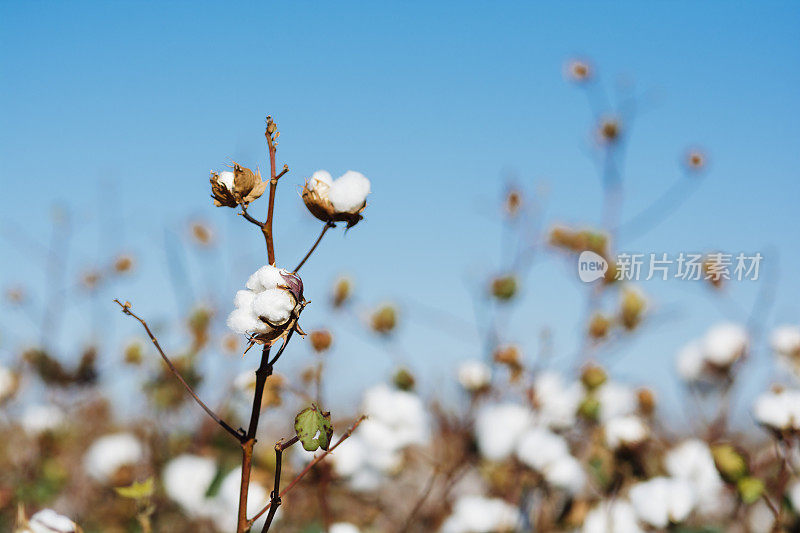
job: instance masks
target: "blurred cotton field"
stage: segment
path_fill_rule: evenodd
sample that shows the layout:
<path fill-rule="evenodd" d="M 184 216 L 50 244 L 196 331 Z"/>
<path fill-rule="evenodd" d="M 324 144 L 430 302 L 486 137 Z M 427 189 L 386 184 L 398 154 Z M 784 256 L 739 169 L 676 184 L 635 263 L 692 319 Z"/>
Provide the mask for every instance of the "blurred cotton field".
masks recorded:
<path fill-rule="evenodd" d="M 676 215 L 705 187 L 720 197 L 702 210 L 722 210 L 728 190 L 717 190 L 715 139 L 687 136 L 671 154 L 673 182 L 652 184 L 625 169 L 637 156 L 637 136 L 655 133 L 645 125 L 656 100 L 628 80 L 615 82 L 590 55 L 574 55 L 545 74 L 560 84 L 571 109 L 585 109 L 573 132 L 580 151 L 591 163 L 593 188 L 575 189 L 569 177 L 548 182 L 501 169 L 467 206 L 462 199 L 470 184 L 431 181 L 401 193 L 348 150 L 348 168 L 294 166 L 299 136 L 278 127 L 286 112 L 271 100 L 256 128 L 236 131 L 236 152 L 214 154 L 223 163 L 186 181 L 161 239 L 131 246 L 120 213 L 99 223 L 69 202 L 35 208 L 36 217 L 51 227 L 49 241 L 30 234 L 26 221 L 0 216 L 5 246 L 23 260 L 3 272 L 3 303 L 0 309 L 0 533 L 215 532 L 375 533 L 380 532 L 500 533 L 523 532 L 633 533 L 650 531 L 764 533 L 800 530 L 800 312 L 786 301 L 777 257 L 796 253 L 796 227 L 746 250 L 673 242 L 661 249 L 652 234 L 667 235 Z M 106 232 L 98 260 L 83 252 L 81 234 Z M 484 148 L 480 113 L 471 115 L 475 156 Z M 400 206 L 379 233 L 369 228 L 393 200 Z M 728 228 L 708 224 L 692 232 L 725 240 Z M 438 256 L 448 256 L 461 270 L 437 272 Z M 430 127 L 421 116 L 386 129 Z M 331 141 L 334 151 L 349 142 L 343 125 Z M 115 211 L 106 189 L 94 209 Z M 414 248 L 413 239 L 436 241 L 435 249 Z M 531 98 L 531 107 L 554 107 L 546 98 Z M 475 227 L 497 228 L 491 243 Z M 149 263 L 163 266 L 159 274 L 143 273 Z M 403 139 L 399 158 L 414 158 Z M 459 299 L 439 298 L 442 284 Z M 683 315 L 691 317 L 691 327 L 676 326 Z M 462 226 L 441 222 L 467 216 Z"/>

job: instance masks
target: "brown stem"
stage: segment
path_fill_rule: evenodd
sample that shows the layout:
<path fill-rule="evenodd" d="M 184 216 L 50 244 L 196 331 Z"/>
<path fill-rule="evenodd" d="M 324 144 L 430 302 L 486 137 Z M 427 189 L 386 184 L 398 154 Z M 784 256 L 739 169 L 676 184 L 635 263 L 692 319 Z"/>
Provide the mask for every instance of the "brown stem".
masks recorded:
<path fill-rule="evenodd" d="M 287 493 L 317 464 L 331 453 L 343 442 L 350 437 L 353 432 L 367 416 L 360 416 L 338 440 L 335 444 L 322 454 L 314 458 L 284 489 L 279 492 L 278 497 L 282 497 Z M 260 510 L 254 517 L 250 519 L 250 525 L 271 508 L 271 503 L 268 503 L 265 507 Z"/>
<path fill-rule="evenodd" d="M 266 533 L 270 528 L 277 510 L 281 503 L 280 492 L 280 482 L 282 462 L 282 455 L 283 451 L 294 444 L 299 441 L 299 437 L 295 436 L 287 442 L 279 442 L 275 444 L 276 462 L 273 490 L 270 495 L 270 509 L 261 533 Z"/>
<path fill-rule="evenodd" d="M 263 229 L 264 223 L 256 219 L 250 215 L 249 214 L 245 205 L 243 203 L 241 206 L 242 211 L 241 215 L 248 221 L 257 226 Z"/>
<path fill-rule="evenodd" d="M 324 226 L 320 234 L 310 249 L 305 256 L 295 268 L 293 272 L 298 272 L 299 270 L 311 256 L 321 241 L 328 229 L 335 227 L 335 223 L 331 222 L 327 222 Z"/>
<path fill-rule="evenodd" d="M 268 143 L 268 147 L 270 163 L 270 183 L 267 218 L 265 223 L 261 228 L 266 240 L 268 260 L 269 264 L 275 265 L 275 257 L 273 235 L 273 218 L 276 190 L 279 176 L 276 173 L 276 148 L 273 135 L 276 131 L 272 119 L 268 115 L 267 120 L 267 130 L 265 134 Z M 284 166 L 284 170 L 288 172 L 288 167 Z M 272 126 L 274 131 L 269 131 Z M 281 176 L 286 173 L 282 171 Z"/>
<path fill-rule="evenodd" d="M 245 432 L 241 428 L 237 431 L 224 421 L 202 401 L 188 384 L 174 365 L 164 352 L 156 338 L 145 321 L 130 310 L 130 303 L 123 304 L 117 298 L 113 301 L 121 306 L 125 314 L 134 318 L 141 323 L 153 344 L 170 370 L 182 384 L 195 401 L 199 404 L 210 417 L 239 441 L 242 442 L 245 437 Z"/>

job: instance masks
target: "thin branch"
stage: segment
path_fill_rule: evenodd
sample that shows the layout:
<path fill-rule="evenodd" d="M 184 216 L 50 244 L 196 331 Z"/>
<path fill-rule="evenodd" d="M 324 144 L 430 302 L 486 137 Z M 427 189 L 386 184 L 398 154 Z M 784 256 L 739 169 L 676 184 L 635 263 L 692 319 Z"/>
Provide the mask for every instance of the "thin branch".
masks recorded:
<path fill-rule="evenodd" d="M 188 384 L 174 365 L 165 353 L 154 335 L 145 321 L 130 310 L 130 303 L 123 304 L 117 298 L 113 301 L 121 306 L 123 313 L 134 318 L 141 323 L 153 344 L 170 370 L 183 385 L 188 392 L 210 417 L 228 432 L 241 442 L 245 435 L 244 430 L 240 429 L 237 431 L 224 421 L 202 401 Z"/>
<path fill-rule="evenodd" d="M 362 415 L 355 421 L 335 444 L 322 454 L 316 457 L 278 494 L 279 498 L 286 494 L 317 464 L 331 453 L 343 442 L 348 438 L 366 417 Z M 249 524 L 251 525 L 266 512 L 270 509 L 272 503 L 268 503 L 265 507 L 260 510 L 254 517 L 249 520 Z"/>
<path fill-rule="evenodd" d="M 295 436 L 287 442 L 279 442 L 275 444 L 276 463 L 274 481 L 274 487 L 270 497 L 270 509 L 262 532 L 268 532 L 278 508 L 281 504 L 280 491 L 280 482 L 282 462 L 282 455 L 283 451 L 299 441 L 299 437 Z"/>
<path fill-rule="evenodd" d="M 248 221 L 257 226 L 262 229 L 264 225 L 264 223 L 256 219 L 250 215 L 249 214 L 245 205 L 243 203 L 241 206 L 242 211 L 241 215 Z"/>
<path fill-rule="evenodd" d="M 284 164 L 284 166 L 281 172 L 277 174 L 278 175 L 274 178 L 277 180 L 287 173 L 288 173 L 289 169 L 288 165 Z"/>
<path fill-rule="evenodd" d="M 275 265 L 275 258 L 273 232 L 273 219 L 275 198 L 278 179 L 276 172 L 276 147 L 273 136 L 277 131 L 272 119 L 269 115 L 267 118 L 267 129 L 265 134 L 268 144 L 268 148 L 270 163 L 270 184 L 267 217 L 265 224 L 261 227 L 266 240 L 268 261 L 269 265 Z"/>
<path fill-rule="evenodd" d="M 324 226 L 320 234 L 310 249 L 305 256 L 295 268 L 293 272 L 297 273 L 300 269 L 310 257 L 320 243 L 322 239 L 328 230 L 335 227 L 335 223 L 328 221 Z"/>

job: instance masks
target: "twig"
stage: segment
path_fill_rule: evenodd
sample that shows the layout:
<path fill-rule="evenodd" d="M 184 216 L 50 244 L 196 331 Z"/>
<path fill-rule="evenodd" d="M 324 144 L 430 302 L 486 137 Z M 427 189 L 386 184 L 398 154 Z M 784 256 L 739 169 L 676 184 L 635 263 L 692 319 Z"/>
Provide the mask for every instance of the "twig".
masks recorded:
<path fill-rule="evenodd" d="M 286 442 L 279 442 L 275 444 L 276 463 L 274 481 L 274 486 L 270 496 L 270 509 L 262 532 L 268 532 L 278 508 L 281 504 L 280 491 L 280 482 L 282 462 L 282 454 L 284 450 L 296 443 L 300 439 L 296 436 Z"/>
<path fill-rule="evenodd" d="M 338 440 L 335 444 L 322 454 L 314 458 L 277 496 L 282 497 L 287 493 L 317 464 L 331 453 L 343 442 L 352 435 L 354 431 L 367 416 L 362 416 L 358 418 Z M 249 520 L 249 524 L 251 525 L 266 512 L 270 509 L 271 504 L 268 504 L 258 512 L 254 517 Z"/>
<path fill-rule="evenodd" d="M 130 310 L 130 304 L 126 302 L 125 304 L 121 303 L 117 298 L 113 301 L 122 307 L 123 313 L 134 318 L 141 323 L 148 335 L 151 341 L 171 371 L 183 385 L 188 392 L 210 417 L 239 441 L 241 442 L 245 435 L 244 431 L 241 428 L 237 431 L 224 421 L 202 401 L 188 384 L 174 365 L 162 349 L 158 341 L 150 329 L 146 321 L 141 318 Z"/>
<path fill-rule="evenodd" d="M 264 223 L 256 219 L 249 214 L 245 205 L 243 203 L 241 206 L 242 211 L 241 215 L 248 221 L 257 226 L 262 229 L 264 225 Z"/>
<path fill-rule="evenodd" d="M 279 176 L 276 173 L 276 148 L 273 135 L 276 131 L 275 125 L 270 116 L 267 116 L 267 129 L 265 134 L 268 144 L 268 148 L 270 163 L 270 183 L 267 218 L 265 223 L 261 228 L 266 240 L 268 260 L 269 265 L 275 265 L 275 258 L 273 232 L 273 219 L 276 190 Z M 285 171 L 289 168 L 284 166 Z"/>
<path fill-rule="evenodd" d="M 335 227 L 335 223 L 328 221 L 324 226 L 320 234 L 310 249 L 305 256 L 295 268 L 294 271 L 296 274 L 300 269 L 310 257 L 317 247 L 321 241 L 328 229 Z"/>

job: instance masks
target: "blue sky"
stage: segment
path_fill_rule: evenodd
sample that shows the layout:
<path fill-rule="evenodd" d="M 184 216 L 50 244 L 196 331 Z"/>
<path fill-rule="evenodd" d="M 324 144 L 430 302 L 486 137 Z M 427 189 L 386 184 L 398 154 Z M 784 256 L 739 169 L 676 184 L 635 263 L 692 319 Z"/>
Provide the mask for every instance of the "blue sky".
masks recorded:
<path fill-rule="evenodd" d="M 272 113 L 282 133 L 278 158 L 292 167 L 278 194 L 277 258 L 293 265 L 313 240 L 319 227 L 303 210 L 296 192 L 302 178 L 323 167 L 336 176 L 351 168 L 365 173 L 374 184 L 366 221 L 343 237 L 338 230 L 303 270 L 311 301 L 304 324 L 342 329 L 331 366 L 333 389 L 355 399 L 356 386 L 388 374 L 393 362 L 381 345 L 357 334 L 322 303 L 330 282 L 340 271 L 354 275 L 364 306 L 395 298 L 403 305 L 402 350 L 428 386 L 449 375 L 458 360 L 479 354 L 479 339 L 470 332 L 450 334 L 423 310 L 432 305 L 468 323 L 473 322 L 471 291 L 499 266 L 501 228 L 495 211 L 508 174 L 530 192 L 545 190 L 546 222 L 597 223 L 600 216 L 600 184 L 587 150 L 592 114 L 583 95 L 562 78 L 562 65 L 572 56 L 590 57 L 609 95 L 631 89 L 645 105 L 629 140 L 623 219 L 637 212 L 680 176 L 679 158 L 688 145 L 700 144 L 708 150 L 712 168 L 697 192 L 671 218 L 643 238 L 619 244 L 623 249 L 645 252 L 778 250 L 764 261 L 780 285 L 768 323 L 800 321 L 797 239 L 800 149 L 800 105 L 796 96 L 800 74 L 800 5 L 789 2 L 549 2 L 193 3 L 175 2 L 4 2 L 0 7 L 1 124 L 0 155 L 3 191 L 1 284 L 27 283 L 40 300 L 47 299 L 47 276 L 38 246 L 48 246 L 53 205 L 68 206 L 74 221 L 68 277 L 125 249 L 140 257 L 137 276 L 96 304 L 73 303 L 55 342 L 68 346 L 90 339 L 92 312 L 109 347 L 137 331 L 104 300 L 116 295 L 132 301 L 143 315 L 164 320 L 179 311 L 165 264 L 165 235 L 178 235 L 192 216 L 209 220 L 220 239 L 221 258 L 185 251 L 192 286 L 224 307 L 228 297 L 263 260 L 261 236 L 230 212 L 212 208 L 208 195 L 207 173 L 234 159 L 249 166 L 267 165 L 262 128 L 265 114 Z M 712 324 L 752 304 L 757 285 L 733 285 L 723 299 L 712 301 L 701 287 L 665 283 L 645 286 L 659 308 L 671 310 L 669 321 L 619 347 L 612 371 L 621 378 L 657 384 L 667 397 L 677 397 L 672 371 L 674 350 Z M 508 338 L 532 348 L 543 326 L 553 328 L 556 366 L 574 352 L 585 291 L 561 260 L 537 262 L 523 284 L 524 302 L 511 319 Z M 36 338 L 25 318 L 5 307 L 3 347 L 7 349 Z M 753 362 L 753 380 L 763 387 L 770 373 L 765 355 Z M 296 365 L 309 361 L 305 348 L 297 348 Z M 246 369 L 248 360 L 224 363 Z"/>

